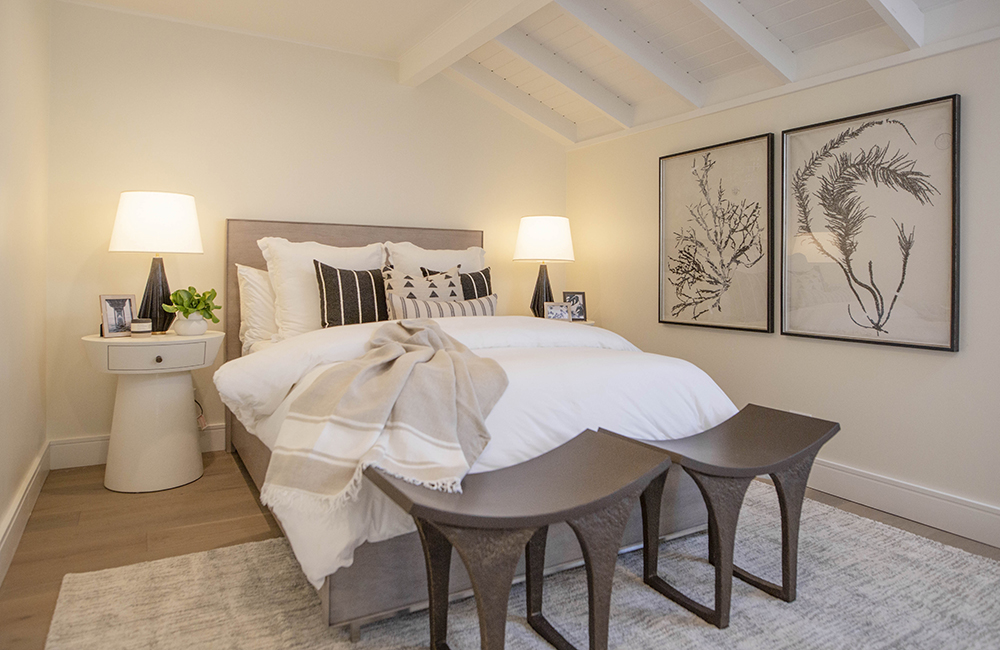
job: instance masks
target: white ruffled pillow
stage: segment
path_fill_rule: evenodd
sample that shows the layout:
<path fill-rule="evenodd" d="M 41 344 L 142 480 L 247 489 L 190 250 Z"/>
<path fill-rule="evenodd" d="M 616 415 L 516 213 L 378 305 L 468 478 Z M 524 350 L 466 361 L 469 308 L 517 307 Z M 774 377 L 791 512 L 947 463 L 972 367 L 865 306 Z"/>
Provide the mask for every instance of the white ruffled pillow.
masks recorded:
<path fill-rule="evenodd" d="M 275 318 L 275 296 L 268 272 L 248 266 L 237 264 L 237 271 L 241 318 L 241 324 L 239 337 L 242 344 L 242 355 L 250 354 L 252 345 L 262 341 L 271 341 L 279 334 Z"/>
<path fill-rule="evenodd" d="M 388 255 L 388 262 L 397 270 L 416 277 L 421 277 L 421 267 L 432 269 L 450 269 L 459 265 L 462 272 L 469 273 L 485 268 L 485 250 L 480 247 L 472 247 L 462 250 L 425 249 L 409 242 L 394 243 L 386 241 L 385 245 Z"/>
<path fill-rule="evenodd" d="M 382 243 L 374 243 L 367 246 L 347 248 L 323 245 L 315 242 L 290 242 L 282 238 L 267 237 L 257 241 L 267 263 L 268 271 L 275 296 L 275 316 L 279 339 L 285 339 L 311 331 L 321 329 L 320 296 L 314 260 L 335 268 L 350 270 L 368 270 L 381 268 L 384 258 L 384 249 Z"/>

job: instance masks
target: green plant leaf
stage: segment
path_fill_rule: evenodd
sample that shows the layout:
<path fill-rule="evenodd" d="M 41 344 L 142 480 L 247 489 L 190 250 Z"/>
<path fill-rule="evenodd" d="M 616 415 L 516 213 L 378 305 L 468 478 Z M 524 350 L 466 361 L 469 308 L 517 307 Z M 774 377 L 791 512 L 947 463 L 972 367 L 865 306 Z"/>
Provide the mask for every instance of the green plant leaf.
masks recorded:
<path fill-rule="evenodd" d="M 163 304 L 164 310 L 170 313 L 180 313 L 186 318 L 195 313 L 199 313 L 207 319 L 211 319 L 215 324 L 221 321 L 211 312 L 221 309 L 221 306 L 214 304 L 213 299 L 218 293 L 213 289 L 200 294 L 193 286 L 186 290 L 182 289 L 176 290 L 170 296 L 171 304 Z"/>

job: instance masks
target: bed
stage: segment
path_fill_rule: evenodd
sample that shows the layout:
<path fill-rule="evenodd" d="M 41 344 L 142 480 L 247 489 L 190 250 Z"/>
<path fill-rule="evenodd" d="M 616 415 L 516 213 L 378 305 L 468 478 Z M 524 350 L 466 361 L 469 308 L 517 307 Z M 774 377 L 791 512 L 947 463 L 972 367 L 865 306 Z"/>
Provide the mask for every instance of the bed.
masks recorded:
<path fill-rule="evenodd" d="M 318 589 L 329 626 L 350 626 L 352 638 L 357 638 L 362 623 L 427 606 L 427 591 L 423 554 L 417 533 L 409 532 L 382 541 L 365 542 L 353 550 L 353 563 L 326 575 Z M 482 231 L 241 220 L 227 220 L 227 234 L 225 319 L 227 363 L 241 357 L 240 329 L 241 317 L 236 264 L 266 269 L 265 260 L 256 242 L 263 237 L 281 237 L 293 242 L 312 241 L 333 246 L 352 247 L 387 241 L 403 241 L 433 249 L 460 249 L 483 245 Z M 662 504 L 661 535 L 665 537 L 684 535 L 705 528 L 706 513 L 702 498 L 690 478 L 680 471 L 670 471 Z M 258 488 L 263 484 L 271 452 L 264 440 L 250 432 L 231 410 L 226 411 L 226 449 L 238 454 Z M 582 565 L 582 556 L 575 538 L 567 526 L 563 525 L 551 529 L 546 557 L 546 572 Z M 453 560 L 450 590 L 453 595 L 471 593 L 468 577 L 457 556 Z M 641 547 L 641 522 L 637 505 L 623 537 L 623 550 Z M 574 324 L 558 324 L 577 336 L 592 328 Z M 444 319 L 452 321 L 486 321 L 492 319 Z M 468 330 L 471 325 L 453 326 L 460 332 Z M 721 420 L 728 416 L 721 412 L 711 417 Z M 596 422 L 590 426 L 604 426 L 608 423 Z M 586 336 L 604 336 L 597 333 Z"/>

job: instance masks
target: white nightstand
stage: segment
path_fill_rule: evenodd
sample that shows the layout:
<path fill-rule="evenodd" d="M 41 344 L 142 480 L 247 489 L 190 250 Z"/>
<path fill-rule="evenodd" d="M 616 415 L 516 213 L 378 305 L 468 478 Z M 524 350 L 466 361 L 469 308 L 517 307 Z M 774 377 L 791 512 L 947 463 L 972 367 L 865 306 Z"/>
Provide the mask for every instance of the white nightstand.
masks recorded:
<path fill-rule="evenodd" d="M 90 359 L 97 371 L 119 375 L 104 483 L 108 489 L 120 492 L 151 492 L 180 486 L 199 479 L 204 471 L 197 430 L 191 370 L 212 365 L 225 335 L 221 332 L 210 331 L 200 336 L 178 336 L 172 332 L 160 336 L 108 338 L 87 336 L 82 339 Z"/>

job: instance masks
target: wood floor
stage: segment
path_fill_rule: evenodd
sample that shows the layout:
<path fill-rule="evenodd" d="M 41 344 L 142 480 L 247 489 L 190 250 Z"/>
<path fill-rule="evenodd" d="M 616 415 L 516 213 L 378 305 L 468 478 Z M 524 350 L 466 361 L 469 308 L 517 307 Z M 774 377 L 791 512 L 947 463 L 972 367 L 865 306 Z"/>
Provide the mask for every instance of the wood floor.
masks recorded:
<path fill-rule="evenodd" d="M 236 457 L 221 451 L 205 454 L 205 475 L 196 482 L 172 490 L 141 494 L 120 494 L 103 488 L 104 465 L 52 471 L 46 480 L 0 590 L 0 650 L 43 649 L 64 574 L 93 571 L 281 536 L 280 530 L 270 513 L 259 504 L 257 490 Z"/>
<path fill-rule="evenodd" d="M 281 532 L 269 512 L 259 504 L 257 491 L 238 458 L 222 452 L 205 454 L 206 471 L 202 479 L 178 489 L 146 494 L 118 494 L 103 489 L 103 466 L 52 471 L 48 476 L 4 582 L 0 588 L 0 650 L 43 649 L 63 574 L 98 570 L 280 536 Z M 1000 560 L 1000 549 L 834 497 L 810 490 L 807 496 L 842 509 L 975 553 Z"/>

